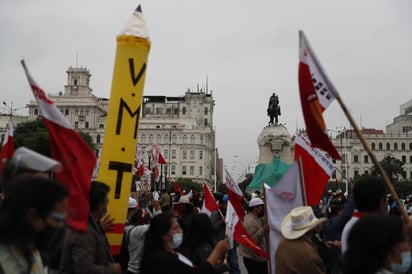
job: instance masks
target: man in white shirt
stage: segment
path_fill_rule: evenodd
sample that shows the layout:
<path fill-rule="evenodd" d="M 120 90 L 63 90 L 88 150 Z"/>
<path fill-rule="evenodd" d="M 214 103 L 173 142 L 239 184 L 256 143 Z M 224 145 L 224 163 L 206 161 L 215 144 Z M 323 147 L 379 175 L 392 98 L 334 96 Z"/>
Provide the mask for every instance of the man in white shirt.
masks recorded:
<path fill-rule="evenodd" d="M 366 177 L 362 178 L 354 184 L 353 191 L 353 196 L 356 209 L 351 218 L 346 224 L 344 228 L 342 233 L 341 244 L 341 250 L 343 255 L 348 248 L 347 243 L 347 239 L 351 230 L 352 226 L 356 223 L 358 219 L 365 215 L 370 214 L 388 214 L 388 205 L 386 191 L 386 187 L 382 180 L 378 178 Z"/>

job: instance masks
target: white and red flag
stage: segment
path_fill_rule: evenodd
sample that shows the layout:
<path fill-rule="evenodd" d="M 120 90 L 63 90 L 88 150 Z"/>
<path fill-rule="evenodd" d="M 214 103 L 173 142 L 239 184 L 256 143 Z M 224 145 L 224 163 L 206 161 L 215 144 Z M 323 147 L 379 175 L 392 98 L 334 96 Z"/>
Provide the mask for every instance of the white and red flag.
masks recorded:
<path fill-rule="evenodd" d="M 319 203 L 325 188 L 334 169 L 334 165 L 321 151 L 317 149 L 312 147 L 311 144 L 302 134 L 298 133 L 295 138 L 294 151 L 294 159 L 296 160 L 301 157 L 304 180 L 306 195 L 306 200 L 308 205 L 318 205 Z"/>
<path fill-rule="evenodd" d="M 53 102 L 34 80 L 31 75 L 26 66 L 23 59 L 21 62 L 45 124 L 49 132 L 52 157 L 56 160 L 62 163 L 63 168 L 61 172 L 56 175 L 57 180 L 69 189 L 68 210 L 68 214 L 67 223 L 72 229 L 83 232 L 87 231 L 87 223 L 90 205 L 89 200 L 92 173 L 96 162 L 96 156 L 89 146 L 77 132 L 72 127 Z"/>
<path fill-rule="evenodd" d="M 0 155 L 0 174 L 1 174 L 3 167 L 4 163 L 13 156 L 14 152 L 14 145 L 13 126 L 13 122 L 11 118 L 10 119 L 7 126 L 7 131 L 2 144 Z"/>
<path fill-rule="evenodd" d="M 341 159 L 341 157 L 329 138 L 323 116 L 323 112 L 336 97 L 338 97 L 338 93 L 326 74 L 312 49 L 303 32 L 304 31 L 299 31 L 299 85 L 302 110 L 308 135 L 313 147 L 319 148 L 328 152 L 331 157 L 335 159 Z"/>
<path fill-rule="evenodd" d="M 206 214 L 209 216 L 210 216 L 212 212 L 219 209 L 219 207 L 216 200 L 215 199 L 206 183 L 204 183 L 204 194 L 203 203 L 202 207 L 201 212 Z"/>
<path fill-rule="evenodd" d="M 162 154 L 160 146 L 157 143 L 153 142 L 152 145 L 152 163 L 153 161 L 154 165 L 161 164 L 167 164 L 167 163 L 164 158 Z"/>
<path fill-rule="evenodd" d="M 242 221 L 246 214 L 246 213 L 243 207 L 242 202 L 243 194 L 239 187 L 235 182 L 231 176 L 227 169 L 225 169 L 226 175 L 226 187 L 229 200 L 234 208 L 238 216 Z"/>
<path fill-rule="evenodd" d="M 137 176 L 142 177 L 144 176 L 145 169 L 144 158 L 144 151 L 142 145 L 139 143 L 136 149 L 136 154 L 135 158 L 136 164 L 136 172 L 135 172 Z"/>

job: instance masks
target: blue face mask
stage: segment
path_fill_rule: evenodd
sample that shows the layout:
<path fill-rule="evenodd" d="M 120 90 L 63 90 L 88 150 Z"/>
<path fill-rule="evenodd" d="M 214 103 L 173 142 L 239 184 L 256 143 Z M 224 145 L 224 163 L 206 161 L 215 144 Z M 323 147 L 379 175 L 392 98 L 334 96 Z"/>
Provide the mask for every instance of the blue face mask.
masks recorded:
<path fill-rule="evenodd" d="M 409 269 L 411 265 L 411 251 L 406 251 L 401 253 L 401 263 L 391 263 L 391 265 L 392 271 L 396 274 L 401 274 L 406 273 Z"/>
<path fill-rule="evenodd" d="M 177 249 L 182 244 L 183 238 L 183 233 L 175 233 L 173 236 L 173 241 L 169 243 L 169 246 L 173 248 L 173 249 Z"/>

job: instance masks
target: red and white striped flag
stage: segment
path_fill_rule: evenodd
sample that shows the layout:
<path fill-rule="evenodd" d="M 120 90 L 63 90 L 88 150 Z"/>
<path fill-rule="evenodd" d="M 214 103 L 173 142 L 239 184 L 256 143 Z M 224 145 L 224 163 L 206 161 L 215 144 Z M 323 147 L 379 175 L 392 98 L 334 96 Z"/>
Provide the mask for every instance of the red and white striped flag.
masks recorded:
<path fill-rule="evenodd" d="M 9 159 L 12 158 L 14 151 L 14 145 L 13 126 L 13 122 L 11 117 L 7 126 L 7 131 L 3 141 L 1 150 L 0 155 L 0 174 L 1 174 L 3 167 L 4 163 Z"/>
<path fill-rule="evenodd" d="M 204 194 L 203 203 L 202 207 L 201 212 L 206 214 L 209 216 L 210 216 L 212 212 L 219 209 L 219 207 L 209 188 L 205 182 L 204 185 Z"/>
<path fill-rule="evenodd" d="M 313 147 L 316 147 L 325 150 L 332 158 L 341 160 L 341 157 L 329 138 L 323 116 L 323 112 L 336 97 L 338 97 L 338 93 L 334 86 L 326 74 L 312 49 L 303 32 L 304 31 L 299 31 L 299 85 L 302 110 L 308 135 Z"/>
<path fill-rule="evenodd" d="M 53 102 L 34 80 L 31 75 L 26 66 L 23 59 L 21 62 L 33 93 L 42 115 L 43 120 L 49 132 L 52 157 L 56 160 L 62 163 L 63 167 L 62 171 L 55 175 L 59 182 L 63 184 L 69 189 L 68 210 L 68 216 L 67 223 L 72 229 L 83 232 L 87 231 L 87 223 L 90 205 L 89 200 L 89 196 L 92 172 L 96 162 L 96 156 L 89 146 L 73 128 Z"/>
<path fill-rule="evenodd" d="M 154 165 L 161 164 L 167 164 L 167 163 L 164 158 L 162 154 L 160 146 L 157 143 L 153 142 L 152 145 L 152 163 L 153 161 Z"/>
<path fill-rule="evenodd" d="M 306 200 L 308 205 L 318 205 L 330 177 L 334 169 L 334 164 L 321 152 L 317 148 L 312 148 L 311 144 L 302 134 L 298 133 L 295 138 L 294 153 L 294 159 L 296 160 L 301 156 L 304 181 L 305 188 L 306 194 Z"/>
<path fill-rule="evenodd" d="M 226 184 L 227 192 L 229 199 L 237 214 L 240 219 L 243 219 L 246 214 L 242 204 L 242 200 L 243 194 L 239 187 L 232 178 L 230 174 L 227 169 L 225 169 L 226 175 Z"/>

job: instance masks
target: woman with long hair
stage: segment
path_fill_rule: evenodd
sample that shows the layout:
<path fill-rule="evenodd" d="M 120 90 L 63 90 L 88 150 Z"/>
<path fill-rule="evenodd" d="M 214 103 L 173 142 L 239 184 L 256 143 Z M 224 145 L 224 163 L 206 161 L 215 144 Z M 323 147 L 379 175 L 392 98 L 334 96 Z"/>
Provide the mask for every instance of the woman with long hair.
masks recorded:
<path fill-rule="evenodd" d="M 152 274 L 175 273 L 183 274 L 190 273 L 216 273 L 213 267 L 217 264 L 221 263 L 221 259 L 229 249 L 229 243 L 227 239 L 218 242 L 213 250 L 206 260 L 203 261 L 196 267 L 191 260 L 176 250 L 181 245 L 183 238 L 183 231 L 178 222 L 176 217 L 169 212 L 165 212 L 156 216 L 152 219 L 150 227 L 145 236 L 142 261 L 141 264 L 141 273 L 146 274 Z"/>
<path fill-rule="evenodd" d="M 68 191 L 62 186 L 46 178 L 35 176 L 22 175 L 11 179 L 9 190 L 0 208 L 0 273 L 45 273 L 43 265 L 38 251 L 35 246 L 36 238 L 40 234 L 47 229 L 53 229 L 61 228 L 64 224 L 64 220 L 66 216 Z"/>
<path fill-rule="evenodd" d="M 344 253 L 343 264 L 343 274 L 375 274 L 404 273 L 410 268 L 411 262 L 411 257 L 410 248 L 406 240 L 403 224 L 400 217 L 396 216 L 372 215 L 368 215 L 361 218 L 355 223 L 350 232 L 348 239 L 348 250 Z"/>

